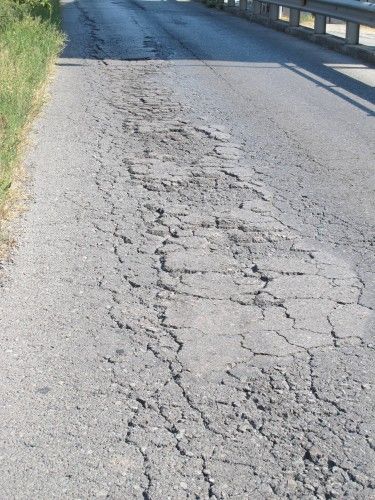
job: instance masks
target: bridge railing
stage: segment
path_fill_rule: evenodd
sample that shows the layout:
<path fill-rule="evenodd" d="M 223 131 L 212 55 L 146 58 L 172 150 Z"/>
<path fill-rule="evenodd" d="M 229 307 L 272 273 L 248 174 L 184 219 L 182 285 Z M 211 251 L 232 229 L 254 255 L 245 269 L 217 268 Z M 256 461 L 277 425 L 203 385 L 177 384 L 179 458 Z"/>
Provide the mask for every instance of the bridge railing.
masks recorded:
<path fill-rule="evenodd" d="M 277 21 L 279 18 L 280 7 L 286 7 L 290 9 L 289 20 L 288 22 L 290 27 L 296 27 L 300 26 L 300 20 L 301 12 L 306 12 L 314 14 L 314 33 L 321 35 L 326 34 L 326 30 L 327 18 L 332 17 L 346 22 L 346 43 L 354 45 L 359 43 L 359 35 L 360 25 L 366 25 L 371 27 L 375 27 L 375 3 L 365 2 L 354 0 L 251 0 L 239 0 L 239 7 L 240 11 L 249 12 L 255 17 L 268 16 L 270 21 Z M 236 7 L 235 0 L 227 0 L 227 7 Z M 225 0 L 217 0 L 218 5 L 223 5 Z M 266 13 L 264 11 L 264 6 L 267 6 Z"/>

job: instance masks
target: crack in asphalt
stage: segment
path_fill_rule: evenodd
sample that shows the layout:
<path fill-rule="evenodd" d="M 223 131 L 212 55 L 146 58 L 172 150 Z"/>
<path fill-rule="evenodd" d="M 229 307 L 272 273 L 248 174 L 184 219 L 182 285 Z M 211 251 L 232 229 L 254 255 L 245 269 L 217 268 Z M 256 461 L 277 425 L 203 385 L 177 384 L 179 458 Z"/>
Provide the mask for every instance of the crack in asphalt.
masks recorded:
<path fill-rule="evenodd" d="M 66 104 L 66 124 L 83 119 L 87 130 L 68 163 L 64 155 L 43 171 L 50 183 L 36 185 L 36 205 L 23 222 L 25 235 L 0 297 L 3 328 L 2 376 L 8 383 L 2 387 L 4 428 L 0 435 L 3 444 L 0 486 L 6 498 L 129 498 L 152 499 L 371 498 L 374 492 L 371 391 L 375 382 L 373 350 L 368 333 L 373 309 L 361 299 L 366 284 L 356 271 L 329 246 L 307 237 L 280 216 L 284 214 L 268 185 L 257 180 L 257 166 L 243 141 L 238 143 L 225 126 L 197 117 L 199 102 L 188 107 L 172 89 L 170 62 L 147 57 L 164 50 L 138 21 L 135 47 L 142 45 L 136 56 L 132 46 L 121 60 L 112 61 L 95 7 L 83 0 L 73 4 L 71 14 L 87 36 L 79 99 Z M 25 310 L 12 313 L 14 299 L 25 305 Z M 41 298 L 35 292 L 34 265 L 37 269 Z M 47 470 L 50 481 L 41 480 Z"/>

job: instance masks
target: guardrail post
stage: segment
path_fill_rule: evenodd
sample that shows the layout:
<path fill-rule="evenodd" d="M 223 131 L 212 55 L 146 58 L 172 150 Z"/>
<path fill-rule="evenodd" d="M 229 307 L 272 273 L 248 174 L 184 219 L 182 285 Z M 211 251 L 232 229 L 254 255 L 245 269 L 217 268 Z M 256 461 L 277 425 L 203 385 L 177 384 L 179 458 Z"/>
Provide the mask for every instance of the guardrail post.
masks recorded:
<path fill-rule="evenodd" d="M 239 5 L 240 11 L 246 11 L 247 9 L 247 0 L 240 0 Z"/>
<path fill-rule="evenodd" d="M 298 27 L 300 23 L 300 12 L 298 9 L 290 8 L 289 21 L 289 25 L 292 27 Z"/>
<path fill-rule="evenodd" d="M 252 13 L 256 15 L 260 15 L 261 13 L 261 2 L 258 0 L 253 0 L 252 5 Z"/>
<path fill-rule="evenodd" d="M 346 43 L 351 44 L 358 44 L 359 42 L 359 31 L 360 25 L 356 23 L 351 22 L 347 22 L 346 25 Z"/>
<path fill-rule="evenodd" d="M 326 34 L 326 16 L 318 14 L 315 15 L 314 28 L 314 33 L 317 34 Z"/>
<path fill-rule="evenodd" d="M 279 5 L 275 4 L 270 4 L 269 7 L 269 16 L 270 20 L 274 21 L 278 20 L 279 16 Z"/>

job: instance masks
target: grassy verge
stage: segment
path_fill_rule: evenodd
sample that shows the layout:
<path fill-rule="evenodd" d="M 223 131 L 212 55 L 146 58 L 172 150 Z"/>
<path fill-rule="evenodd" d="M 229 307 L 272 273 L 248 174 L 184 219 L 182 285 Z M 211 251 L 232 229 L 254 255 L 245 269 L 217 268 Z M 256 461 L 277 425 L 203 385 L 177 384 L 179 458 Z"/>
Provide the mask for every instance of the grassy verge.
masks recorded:
<path fill-rule="evenodd" d="M 63 41 L 63 36 L 59 29 L 59 0 L 0 0 L 0 219 L 4 214 L 5 203 L 15 177 L 16 167 L 19 161 L 26 127 L 42 103 L 42 94 L 41 90 L 48 76 L 52 63 L 62 47 Z"/>

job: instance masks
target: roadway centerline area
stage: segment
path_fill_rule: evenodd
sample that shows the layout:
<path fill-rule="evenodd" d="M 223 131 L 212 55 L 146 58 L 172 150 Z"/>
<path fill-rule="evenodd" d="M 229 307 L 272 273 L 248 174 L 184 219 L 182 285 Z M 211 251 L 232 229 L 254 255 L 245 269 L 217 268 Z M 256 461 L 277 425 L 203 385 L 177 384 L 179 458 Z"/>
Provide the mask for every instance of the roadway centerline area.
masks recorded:
<path fill-rule="evenodd" d="M 34 132 L 34 146 L 28 157 L 32 203 L 16 228 L 19 247 L 1 274 L 0 420 L 0 496 L 4 498 L 218 499 L 335 498 L 373 499 L 375 455 L 373 439 L 375 371 L 373 249 L 374 205 L 373 140 L 373 70 L 345 57 L 191 2 L 147 2 L 128 0 L 63 0 L 63 18 L 69 40 L 51 89 L 51 99 Z"/>

